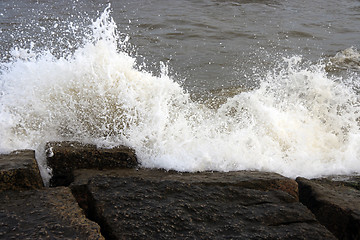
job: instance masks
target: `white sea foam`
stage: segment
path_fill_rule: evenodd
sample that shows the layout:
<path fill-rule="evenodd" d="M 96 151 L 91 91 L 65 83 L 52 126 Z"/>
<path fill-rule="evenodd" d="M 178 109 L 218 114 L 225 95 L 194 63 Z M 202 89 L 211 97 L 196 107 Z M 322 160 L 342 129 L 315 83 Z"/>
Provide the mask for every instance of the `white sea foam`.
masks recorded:
<path fill-rule="evenodd" d="M 360 172 L 360 138 L 359 121 L 360 113 L 359 96 L 348 83 L 360 81 L 356 76 L 345 80 L 328 76 L 321 63 L 304 68 L 301 57 L 286 58 L 283 64 L 262 79 L 258 89 L 247 92 L 241 92 L 230 97 L 219 108 L 211 108 L 199 102 L 193 101 L 180 85 L 168 76 L 165 66 L 160 77 L 135 69 L 135 59 L 118 50 L 119 41 L 116 31 L 116 25 L 110 16 L 108 8 L 91 26 L 93 34 L 85 38 L 83 47 L 78 48 L 74 53 L 58 59 L 47 51 L 35 55 L 31 50 L 13 49 L 13 61 L 1 64 L 0 87 L 0 148 L 2 152 L 23 148 L 37 149 L 40 162 L 44 165 L 42 154 L 45 142 L 55 140 L 75 140 L 110 147 L 120 144 L 125 144 L 135 149 L 143 167 L 172 169 L 183 171 L 203 171 L 207 170 L 228 171 L 249 169 L 253 170 L 274 171 L 290 177 L 300 176 L 311 177 L 327 174 L 344 174 Z"/>

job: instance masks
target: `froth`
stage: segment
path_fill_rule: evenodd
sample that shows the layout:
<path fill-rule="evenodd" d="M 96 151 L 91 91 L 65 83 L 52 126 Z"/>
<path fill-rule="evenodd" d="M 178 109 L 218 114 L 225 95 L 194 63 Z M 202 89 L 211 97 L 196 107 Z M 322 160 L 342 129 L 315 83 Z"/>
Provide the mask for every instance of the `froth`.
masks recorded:
<path fill-rule="evenodd" d="M 2 63 L 0 105 L 0 147 L 2 152 L 20 148 L 32 148 L 40 150 L 45 142 L 53 140 L 74 140 L 97 144 L 104 147 L 110 147 L 120 144 L 125 144 L 135 149 L 143 167 L 171 169 L 182 171 L 230 171 L 247 169 L 277 172 L 290 177 L 301 176 L 311 177 L 326 174 L 360 172 L 360 158 L 359 103 L 358 94 L 340 78 L 329 77 L 320 63 L 305 68 L 300 57 L 285 59 L 278 69 L 274 69 L 262 79 L 259 88 L 248 92 L 240 92 L 230 97 L 221 106 L 213 107 L 191 100 L 188 93 L 163 70 L 160 77 L 135 69 L 135 59 L 118 49 L 119 41 L 116 25 L 110 16 L 110 9 L 109 8 L 91 25 L 92 33 L 84 39 L 84 44 L 72 54 L 58 59 L 47 51 L 34 55 L 28 55 L 31 51 L 17 51 L 12 62 Z M 359 79 L 346 79 L 347 83 Z"/>

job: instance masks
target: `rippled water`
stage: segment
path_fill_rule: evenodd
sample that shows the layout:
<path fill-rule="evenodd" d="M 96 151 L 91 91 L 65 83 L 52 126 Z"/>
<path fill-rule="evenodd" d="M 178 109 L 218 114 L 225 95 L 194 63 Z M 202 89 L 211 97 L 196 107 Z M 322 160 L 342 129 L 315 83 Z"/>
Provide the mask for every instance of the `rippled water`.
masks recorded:
<path fill-rule="evenodd" d="M 128 34 L 132 48 L 126 50 L 138 56 L 140 62 L 145 61 L 147 68 L 156 72 L 160 61 L 168 63 L 172 74 L 190 90 L 213 89 L 237 86 L 253 86 L 255 80 L 250 77 L 253 73 L 270 69 L 284 56 L 301 55 L 314 62 L 323 57 L 331 56 L 350 47 L 360 48 L 360 2 L 356 0 L 334 1 L 296 1 L 244 0 L 240 1 L 212 0 L 176 0 L 172 1 L 152 0 L 133 1 L 111 1 L 112 16 L 117 24 L 119 32 Z M 1 5 L 1 55 L 6 55 L 9 49 L 15 46 L 29 46 L 30 42 L 35 43 L 35 48 L 41 49 L 45 47 L 66 51 L 70 47 L 75 48 L 81 43 L 80 39 L 87 30 L 86 26 L 103 11 L 109 1 L 75 1 L 71 0 L 51 1 L 26 1 L 2 0 Z M 72 29 L 68 29 L 70 24 L 74 25 Z"/>
<path fill-rule="evenodd" d="M 325 174 L 356 173 L 360 171 L 359 87 L 360 57 L 360 2 L 355 0 L 337 1 L 218 1 L 213 0 L 135 1 L 28 1 L 2 0 L 0 4 L 0 41 L 1 70 L 0 81 L 0 151 L 5 152 L 19 148 L 32 148 L 41 150 L 47 140 L 77 140 L 109 147 L 124 143 L 134 148 L 143 166 L 188 171 L 220 170 L 225 171 L 252 169 L 278 172 L 287 176 L 317 176 Z M 38 156 L 44 168 L 43 156 Z"/>

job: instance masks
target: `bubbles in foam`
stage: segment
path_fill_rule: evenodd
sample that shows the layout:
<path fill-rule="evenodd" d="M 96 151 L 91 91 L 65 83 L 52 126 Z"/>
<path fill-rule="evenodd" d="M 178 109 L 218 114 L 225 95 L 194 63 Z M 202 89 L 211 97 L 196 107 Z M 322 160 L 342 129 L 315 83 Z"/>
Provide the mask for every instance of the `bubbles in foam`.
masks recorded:
<path fill-rule="evenodd" d="M 211 107 L 191 99 L 181 86 L 168 76 L 165 64 L 159 77 L 135 68 L 135 59 L 118 49 L 119 41 L 115 23 L 110 16 L 110 8 L 107 8 L 101 16 L 91 24 L 92 33 L 85 38 L 83 45 L 72 54 L 65 57 L 56 57 L 47 50 L 35 55 L 30 50 L 15 50 L 13 61 L 2 64 L 0 106 L 0 151 L 6 151 L 22 148 L 35 148 L 40 150 L 47 141 L 75 140 L 92 143 L 107 147 L 124 144 L 134 147 L 143 166 L 188 171 L 204 171 L 208 170 L 227 171 L 250 169 L 276 172 L 293 177 L 300 175 L 310 177 L 326 174 L 360 172 L 359 96 L 351 87 L 345 84 L 342 78 L 329 77 L 320 63 L 306 67 L 299 56 L 285 59 L 279 68 L 268 73 L 261 81 L 259 88 L 248 92 L 233 93 L 219 107 Z M 359 80 L 354 74 L 353 79 L 346 79 L 346 82 L 355 82 Z"/>

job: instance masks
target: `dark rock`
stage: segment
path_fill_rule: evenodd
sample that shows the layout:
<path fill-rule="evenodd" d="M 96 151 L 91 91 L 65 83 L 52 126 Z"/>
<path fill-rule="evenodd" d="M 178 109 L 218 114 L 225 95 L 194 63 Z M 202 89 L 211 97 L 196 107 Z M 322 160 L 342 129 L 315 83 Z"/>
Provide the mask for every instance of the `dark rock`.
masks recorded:
<path fill-rule="evenodd" d="M 43 182 L 39 170 L 35 157 L 35 152 L 32 150 L 18 150 L 20 151 L 15 151 L 9 154 L 0 154 L 0 192 L 6 190 L 15 190 L 34 189 L 43 187 Z"/>
<path fill-rule="evenodd" d="M 360 239 L 360 192 L 358 188 L 360 180 L 359 178 L 353 178 L 348 181 L 334 181 L 327 179 L 318 179 L 310 180 L 303 178 L 297 178 L 296 181 L 298 182 L 300 195 L 300 201 L 308 207 L 316 216 L 320 223 L 327 227 L 334 235 L 340 239 Z"/>
<path fill-rule="evenodd" d="M 95 220 L 101 225 L 104 236 L 108 239 L 234 239 L 336 239 L 325 227 L 318 223 L 314 216 L 307 208 L 297 201 L 297 196 L 294 196 L 294 181 L 272 173 L 249 172 L 209 173 L 187 173 L 167 172 L 159 170 L 145 170 L 123 169 L 108 171 L 82 170 L 75 171 L 75 181 L 70 186 L 74 194 L 91 219 Z"/>
<path fill-rule="evenodd" d="M 0 239 L 104 239 L 100 232 L 100 227 L 95 223 L 87 219 L 73 197 L 69 188 L 61 187 L 56 188 L 37 190 L 29 190 L 21 192 L 7 191 L 0 193 Z"/>
<path fill-rule="evenodd" d="M 97 148 L 95 145 L 88 144 L 84 144 L 77 142 L 50 142 L 46 144 L 46 149 L 47 163 L 50 168 L 52 168 L 52 177 L 50 180 L 50 186 L 68 186 L 73 180 L 73 170 L 78 169 L 99 169 L 130 168 L 134 168 L 138 166 L 137 158 L 136 158 L 134 150 L 124 146 L 120 146 L 110 149 Z"/>

